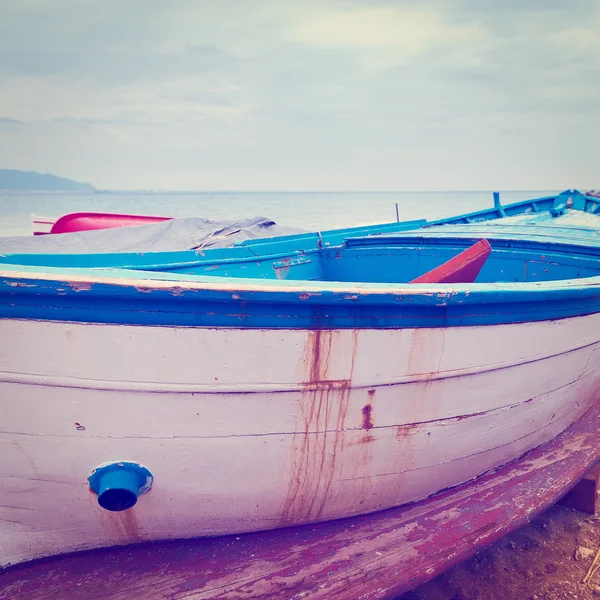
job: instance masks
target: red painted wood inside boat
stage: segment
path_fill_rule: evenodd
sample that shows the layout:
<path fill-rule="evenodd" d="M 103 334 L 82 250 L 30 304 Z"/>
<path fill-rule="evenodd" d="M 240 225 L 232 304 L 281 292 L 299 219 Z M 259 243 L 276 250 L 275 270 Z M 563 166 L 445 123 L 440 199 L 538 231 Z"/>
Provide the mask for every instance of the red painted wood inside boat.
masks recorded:
<path fill-rule="evenodd" d="M 461 253 L 436 268 L 413 280 L 409 283 L 473 283 L 491 252 L 491 246 L 487 240 L 482 239 Z"/>
<path fill-rule="evenodd" d="M 57 598 L 64 600 L 143 598 L 149 600 L 204 598 L 218 599 L 241 598 L 249 599 L 307 597 L 345 600 L 359 597 L 373 599 L 389 598 L 411 589 L 467 558 L 552 505 L 599 460 L 600 403 L 596 403 L 581 419 L 552 441 L 493 473 L 419 503 L 368 515 L 315 525 L 212 539 L 147 544 L 74 554 L 65 557 L 39 561 L 9 570 L 0 578 L 0 599 L 26 598 L 30 600 Z"/>

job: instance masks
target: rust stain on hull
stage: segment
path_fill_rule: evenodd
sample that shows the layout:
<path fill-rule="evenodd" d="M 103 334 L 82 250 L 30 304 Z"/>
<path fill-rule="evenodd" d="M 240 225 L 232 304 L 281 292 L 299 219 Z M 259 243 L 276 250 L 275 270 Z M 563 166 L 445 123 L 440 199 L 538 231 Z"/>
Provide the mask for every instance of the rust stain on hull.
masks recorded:
<path fill-rule="evenodd" d="M 369 430 L 373 428 L 372 418 L 371 417 L 372 411 L 372 407 L 369 403 L 362 408 L 362 429 Z"/>
<path fill-rule="evenodd" d="M 134 541 L 140 538 L 140 529 L 139 524 L 135 510 L 135 506 L 125 511 L 118 513 L 117 517 L 120 522 L 120 524 L 128 539 Z"/>
<path fill-rule="evenodd" d="M 97 500 L 97 495 L 90 489 L 88 500 L 92 511 L 99 516 L 103 523 L 106 530 L 110 531 L 111 538 L 120 543 L 133 543 L 141 540 L 140 533 L 140 527 L 136 512 L 136 506 L 121 512 L 111 512 L 104 509 L 99 506 Z"/>
<path fill-rule="evenodd" d="M 414 330 L 407 368 L 407 375 L 419 375 L 420 381 L 413 386 L 417 393 L 411 402 L 411 406 L 407 407 L 410 422 L 419 422 L 425 406 L 438 401 L 435 392 L 443 361 L 445 345 L 446 330 L 442 328 L 438 329 L 427 329 L 423 328 Z"/>
<path fill-rule="evenodd" d="M 318 519 L 322 513 L 329 497 L 340 455 L 344 446 L 344 427 L 348 411 L 358 339 L 358 331 L 352 331 L 352 347 L 343 369 L 348 375 L 342 379 L 329 379 L 332 356 L 337 352 L 349 352 L 343 345 L 349 332 L 317 329 L 308 331 L 303 358 L 306 380 L 301 384 L 303 389 L 299 400 L 297 429 L 303 430 L 294 435 L 290 475 L 287 494 L 282 510 L 282 524 L 289 524 Z"/>
<path fill-rule="evenodd" d="M 372 389 L 368 391 L 368 403 L 361 409 L 362 415 L 362 423 L 361 428 L 365 430 L 369 430 L 373 428 L 373 405 L 376 389 Z"/>
<path fill-rule="evenodd" d="M 375 440 L 375 437 L 373 436 L 371 431 L 374 426 L 374 407 L 376 390 L 371 388 L 368 392 L 368 400 L 361 410 L 361 415 L 362 419 L 361 428 L 364 432 L 358 441 L 359 445 L 369 444 Z M 357 463 L 360 467 L 366 467 L 371 458 L 370 452 L 368 456 L 362 452 Z"/>
<path fill-rule="evenodd" d="M 373 449 L 378 437 L 382 439 L 376 428 L 374 431 L 374 413 L 376 394 L 375 388 L 367 391 L 367 401 L 361 410 L 362 430 L 357 432 L 358 440 L 353 443 L 352 465 L 348 480 L 347 496 L 353 514 L 361 514 L 363 506 L 368 500 L 371 504 L 375 492 L 374 487 L 376 481 L 373 477 Z"/>
<path fill-rule="evenodd" d="M 438 383 L 435 379 L 440 373 L 444 354 L 446 330 L 442 328 L 438 329 L 427 329 L 423 328 L 414 330 L 407 367 L 407 375 L 419 375 L 422 380 L 414 384 L 415 394 L 406 410 L 409 424 L 401 425 L 396 428 L 396 438 L 397 442 L 394 454 L 391 458 L 391 471 L 398 473 L 390 490 L 393 503 L 401 500 L 404 493 L 404 484 L 406 473 L 414 462 L 415 447 L 413 441 L 413 437 L 417 432 L 425 408 L 428 404 L 439 402 L 440 398 L 436 394 Z"/>

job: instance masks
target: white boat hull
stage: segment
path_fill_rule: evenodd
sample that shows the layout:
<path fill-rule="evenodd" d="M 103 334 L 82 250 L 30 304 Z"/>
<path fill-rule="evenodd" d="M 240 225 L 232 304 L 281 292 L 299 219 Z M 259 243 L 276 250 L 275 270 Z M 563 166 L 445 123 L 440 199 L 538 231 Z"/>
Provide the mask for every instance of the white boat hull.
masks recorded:
<path fill-rule="evenodd" d="M 5 565 L 64 552 L 151 540 L 220 535 L 333 519 L 374 511 L 420 499 L 506 463 L 556 436 L 584 413 L 597 399 L 600 380 L 600 314 L 552 321 L 475 327 L 324 331 L 149 327 L 0 319 L 0 423 L 0 565 Z M 120 460 L 139 462 L 153 472 L 154 486 L 133 508 L 118 514 L 100 508 L 86 478 L 98 464 Z"/>

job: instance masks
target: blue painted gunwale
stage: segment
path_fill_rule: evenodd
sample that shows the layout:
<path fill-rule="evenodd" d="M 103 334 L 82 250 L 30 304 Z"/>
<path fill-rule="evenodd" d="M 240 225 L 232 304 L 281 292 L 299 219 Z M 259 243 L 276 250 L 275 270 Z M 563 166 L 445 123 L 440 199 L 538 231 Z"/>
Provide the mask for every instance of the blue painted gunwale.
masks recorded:
<path fill-rule="evenodd" d="M 498 198 L 496 206 L 491 208 L 433 221 L 428 223 L 425 227 L 432 227 L 440 225 L 471 224 L 500 219 L 526 214 L 550 213 L 553 209 L 559 211 L 567 207 L 568 200 L 572 199 L 572 208 L 579 211 L 595 214 L 600 213 L 600 198 L 586 195 L 576 189 L 569 189 L 556 195 L 521 201 L 504 206 L 501 205 Z"/>
<path fill-rule="evenodd" d="M 600 276 L 539 282 L 454 284 L 450 285 L 346 282 L 217 277 L 154 272 L 144 270 L 63 268 L 4 264 L 0 268 L 0 318 L 32 319 L 140 325 L 251 328 L 388 328 L 492 325 L 557 319 L 600 312 Z M 569 191 L 559 195 L 491 209 L 423 225 L 411 234 L 401 224 L 389 224 L 386 238 L 382 226 L 378 236 L 346 241 L 345 247 L 363 244 L 398 244 L 401 237 L 413 235 L 437 244 L 444 235 L 436 226 L 478 222 L 531 212 L 531 208 L 564 211 L 567 196 L 576 210 L 597 214 L 600 200 Z M 275 258 L 293 242 L 295 256 L 308 241 L 316 240 L 315 252 L 347 237 L 348 230 L 336 230 L 335 235 L 313 234 L 246 242 L 234 248 L 218 249 L 221 256 L 245 246 L 251 250 L 254 261 Z M 566 228 L 562 241 L 560 227 L 556 227 L 556 240 L 529 239 L 520 234 L 511 243 L 527 245 L 540 251 L 547 247 L 572 254 L 598 256 L 600 244 L 593 235 L 578 236 L 576 244 L 571 244 L 573 228 Z M 212 261 L 217 249 L 205 251 L 202 257 Z M 502 240 L 501 228 L 491 227 L 498 236 Z M 355 234 L 360 229 L 374 232 L 374 228 L 352 228 Z"/>
<path fill-rule="evenodd" d="M 304 329 L 440 327 L 518 323 L 564 318 L 600 312 L 600 276 L 559 281 L 527 283 L 421 285 L 263 280 L 198 276 L 179 276 L 171 273 L 139 275 L 125 270 L 73 270 L 5 265 L 0 271 L 0 318 L 27 319 L 140 325 Z"/>

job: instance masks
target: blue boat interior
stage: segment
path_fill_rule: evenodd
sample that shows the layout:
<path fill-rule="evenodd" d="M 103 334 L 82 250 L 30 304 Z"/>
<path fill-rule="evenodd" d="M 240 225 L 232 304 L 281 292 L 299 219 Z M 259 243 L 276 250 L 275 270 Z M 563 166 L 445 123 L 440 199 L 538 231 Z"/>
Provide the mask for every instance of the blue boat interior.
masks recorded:
<path fill-rule="evenodd" d="M 227 248 L 151 253 L 52 255 L 29 254 L 0 256 L 0 263 L 76 268 L 115 268 L 139 271 L 168 272 L 180 275 L 204 275 L 234 278 L 380 283 L 406 283 L 452 259 L 480 239 L 487 239 L 493 249 L 477 278 L 476 283 L 538 282 L 585 278 L 600 275 L 600 199 L 586 196 L 573 189 L 555 196 L 522 202 L 502 207 L 498 196 L 494 195 L 494 208 L 434 222 L 421 220 L 246 241 Z"/>

